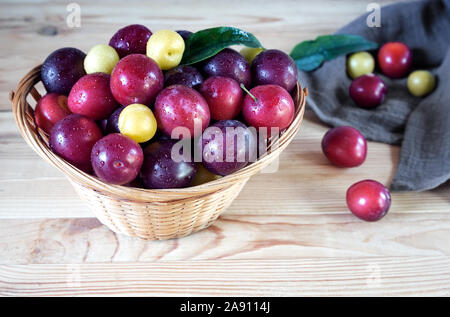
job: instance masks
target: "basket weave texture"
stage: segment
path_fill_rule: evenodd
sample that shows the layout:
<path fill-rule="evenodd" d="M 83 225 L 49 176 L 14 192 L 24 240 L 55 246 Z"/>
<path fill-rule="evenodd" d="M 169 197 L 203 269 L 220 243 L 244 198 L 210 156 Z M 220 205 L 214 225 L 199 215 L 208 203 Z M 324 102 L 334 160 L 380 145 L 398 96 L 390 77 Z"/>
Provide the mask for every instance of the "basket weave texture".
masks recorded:
<path fill-rule="evenodd" d="M 115 232 L 148 240 L 161 240 L 182 237 L 205 228 L 212 224 L 218 217 L 232 203 L 251 176 L 257 173 L 274 161 L 292 140 L 299 130 L 302 121 L 305 108 L 306 89 L 302 89 L 298 83 L 294 94 L 295 112 L 294 120 L 278 139 L 269 144 L 267 153 L 251 164 L 235 173 L 202 185 L 187 188 L 175 189 L 152 190 L 112 185 L 103 182 L 94 176 L 88 174 L 76 168 L 52 152 L 48 144 L 48 136 L 35 125 L 33 107 L 41 97 L 35 87 L 40 80 L 41 65 L 31 70 L 19 83 L 15 91 L 10 94 L 15 119 L 21 135 L 32 149 L 39 155 L 66 175 L 81 199 L 85 201 L 100 221 Z"/>

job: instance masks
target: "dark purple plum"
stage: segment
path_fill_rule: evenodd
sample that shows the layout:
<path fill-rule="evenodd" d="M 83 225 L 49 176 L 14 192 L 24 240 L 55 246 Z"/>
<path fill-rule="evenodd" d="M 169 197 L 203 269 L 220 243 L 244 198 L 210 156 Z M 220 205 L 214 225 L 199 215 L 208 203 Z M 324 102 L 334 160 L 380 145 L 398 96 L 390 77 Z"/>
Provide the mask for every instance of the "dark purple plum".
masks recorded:
<path fill-rule="evenodd" d="M 110 134 L 107 131 L 107 125 L 108 119 L 104 119 L 96 121 L 97 124 L 100 128 L 104 136 L 105 135 Z"/>
<path fill-rule="evenodd" d="M 279 50 L 267 50 L 262 52 L 256 56 L 252 63 L 251 72 L 252 72 L 253 84 L 256 86 L 260 85 L 273 84 L 281 86 L 289 92 L 294 88 L 297 82 L 298 74 L 296 65 L 293 59 L 285 53 Z"/>
<path fill-rule="evenodd" d="M 176 142 L 174 141 L 159 141 L 151 144 L 144 150 L 144 162 L 142 166 L 140 175 L 145 188 L 154 189 L 181 188 L 189 186 L 193 179 L 196 173 L 196 167 L 194 163 L 183 160 L 178 161 L 172 160 L 172 148 Z"/>
<path fill-rule="evenodd" d="M 143 152 L 139 144 L 127 136 L 118 133 L 114 133 L 106 136 L 97 141 L 93 147 L 91 153 L 91 160 L 93 169 L 96 175 L 103 181 L 113 184 L 122 185 L 132 182 L 138 175 L 143 162 Z"/>
<path fill-rule="evenodd" d="M 106 134 L 116 133 L 120 133 L 119 127 L 118 124 L 120 114 L 125 107 L 123 106 L 121 106 L 114 111 L 107 120 L 107 123 L 105 129 Z"/>
<path fill-rule="evenodd" d="M 183 38 L 185 42 L 186 42 L 188 38 L 189 38 L 192 33 L 192 32 L 185 30 L 177 30 L 176 32 Z"/>
<path fill-rule="evenodd" d="M 114 48 L 117 52 L 120 58 L 121 58 L 130 54 L 146 54 L 146 44 L 152 33 L 148 28 L 142 25 L 137 24 L 133 24 L 120 29 L 116 32 L 110 40 L 109 45 Z"/>
<path fill-rule="evenodd" d="M 173 85 L 183 85 L 192 88 L 197 89 L 204 81 L 203 77 L 199 71 L 195 67 L 191 66 L 181 65 L 183 66 L 178 66 L 170 70 L 165 73 L 165 81 L 164 86 L 167 87 Z"/>
<path fill-rule="evenodd" d="M 54 92 L 59 94 L 68 95 L 72 87 L 82 76 L 86 75 L 84 68 L 84 59 L 86 55 L 85 53 L 75 48 L 67 47 L 66 48 L 62 48 L 55 51 L 48 56 L 44 62 L 41 69 L 41 79 L 48 93 Z"/>
<path fill-rule="evenodd" d="M 350 96 L 354 101 L 357 105 L 363 108 L 374 108 L 382 103 L 387 93 L 387 88 L 385 84 L 381 78 L 373 74 L 365 74 L 353 80 L 349 88 L 349 92 Z"/>
<path fill-rule="evenodd" d="M 232 49 L 227 48 L 224 49 L 214 56 L 206 60 L 202 65 L 202 71 L 206 77 L 217 76 L 227 77 L 231 78 L 235 80 L 239 83 L 249 87 L 251 83 L 251 72 L 250 67 L 248 63 L 242 55 L 238 52 Z"/>
<path fill-rule="evenodd" d="M 246 166 L 249 162 L 255 160 L 257 155 L 257 141 L 255 132 L 250 130 L 246 125 L 236 120 L 223 120 L 217 122 L 206 129 L 197 144 L 197 151 L 202 151 L 202 162 L 205 167 L 214 174 L 223 176 L 231 174 Z"/>
<path fill-rule="evenodd" d="M 91 150 L 95 143 L 103 137 L 102 133 L 95 121 L 91 119 L 78 114 L 72 114 L 57 122 L 52 128 L 49 141 L 50 147 L 54 152 L 76 167 L 86 172 L 92 172 L 91 157 Z"/>

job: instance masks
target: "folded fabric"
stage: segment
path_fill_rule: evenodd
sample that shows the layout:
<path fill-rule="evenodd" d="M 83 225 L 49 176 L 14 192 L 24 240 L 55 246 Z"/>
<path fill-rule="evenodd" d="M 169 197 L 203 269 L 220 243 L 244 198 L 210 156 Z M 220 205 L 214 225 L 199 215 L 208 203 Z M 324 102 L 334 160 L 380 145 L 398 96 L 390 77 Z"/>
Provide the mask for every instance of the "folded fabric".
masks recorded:
<path fill-rule="evenodd" d="M 351 80 L 346 73 L 346 57 L 342 56 L 326 63 L 312 73 L 300 72 L 300 82 L 309 89 L 308 105 L 321 120 L 333 126 L 351 125 L 361 131 L 367 139 L 392 144 L 402 144 L 399 164 L 391 186 L 391 190 L 410 190 L 419 191 L 434 188 L 450 179 L 450 5 L 450 0 L 432 0 L 390 5 L 381 9 L 381 27 L 367 27 L 367 13 L 341 29 L 336 33 L 360 35 L 381 45 L 391 41 L 400 41 L 408 45 L 413 53 L 413 69 L 428 69 L 437 77 L 437 87 L 431 94 L 422 98 L 412 96 L 407 89 L 407 78 L 391 79 L 381 74 L 378 67 L 375 71 L 386 84 L 388 92 L 382 105 L 374 109 L 364 109 L 357 107 L 349 95 Z"/>

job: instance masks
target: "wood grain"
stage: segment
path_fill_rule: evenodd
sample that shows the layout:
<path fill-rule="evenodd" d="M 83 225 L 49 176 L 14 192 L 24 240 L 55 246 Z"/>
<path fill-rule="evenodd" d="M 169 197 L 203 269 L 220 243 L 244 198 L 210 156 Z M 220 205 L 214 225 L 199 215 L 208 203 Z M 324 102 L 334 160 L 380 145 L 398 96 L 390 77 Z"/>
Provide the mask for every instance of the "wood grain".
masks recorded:
<path fill-rule="evenodd" d="M 380 257 L 358 258 L 323 258 L 288 260 L 262 260 L 187 261 L 146 264 L 126 263 L 105 265 L 97 264 L 67 265 L 63 264 L 10 265 L 0 265 L 0 295 L 9 296 L 19 295 L 32 296 L 94 296 L 103 295 L 162 296 L 166 295 L 179 296 L 339 296 L 448 296 L 450 292 L 450 258 L 442 256 L 434 257 Z"/>
<path fill-rule="evenodd" d="M 142 23 L 154 30 L 166 28 L 195 30 L 220 25 L 233 25 L 254 33 L 265 47 L 282 49 L 287 52 L 298 42 L 334 31 L 365 11 L 369 0 L 320 1 L 266 0 L 256 2 L 194 0 L 181 2 L 174 0 L 143 2 L 99 2 L 81 0 L 82 28 L 70 29 L 65 23 L 67 1 L 38 2 L 22 1 L 1 1 L 0 6 L 0 295 L 222 295 L 227 296 L 340 295 L 450 295 L 450 183 L 424 193 L 393 193 L 393 203 L 389 214 L 379 223 L 365 223 L 350 215 L 345 205 L 345 190 L 351 183 L 370 177 L 389 185 L 399 158 L 399 148 L 370 142 L 367 160 L 363 166 L 351 169 L 340 169 L 330 166 L 321 153 L 320 141 L 327 128 L 309 112 L 298 136 L 280 158 L 280 167 L 277 173 L 255 175 L 225 214 L 210 228 L 186 238 L 166 241 L 146 242 L 115 234 L 99 223 L 76 195 L 63 175 L 42 160 L 24 143 L 13 122 L 8 95 L 27 71 L 44 60 L 52 50 L 66 46 L 74 46 L 86 51 L 95 44 L 107 42 L 117 28 L 132 23 Z M 376 1 L 383 5 L 394 1 Z"/>
<path fill-rule="evenodd" d="M 450 235 L 450 214 L 430 213 L 426 214 L 394 215 L 375 224 L 361 221 L 351 215 L 228 215 L 224 215 L 210 228 L 184 238 L 165 241 L 144 241 L 117 234 L 109 230 L 94 218 L 17 220 L 4 220 L 0 222 L 0 264 L 93 263 L 128 262 L 157 262 L 187 260 L 214 260 L 218 261 L 233 259 L 251 260 L 266 259 L 288 259 L 322 257 L 410 256 L 427 256 L 450 255 L 450 244 L 439 239 Z"/>

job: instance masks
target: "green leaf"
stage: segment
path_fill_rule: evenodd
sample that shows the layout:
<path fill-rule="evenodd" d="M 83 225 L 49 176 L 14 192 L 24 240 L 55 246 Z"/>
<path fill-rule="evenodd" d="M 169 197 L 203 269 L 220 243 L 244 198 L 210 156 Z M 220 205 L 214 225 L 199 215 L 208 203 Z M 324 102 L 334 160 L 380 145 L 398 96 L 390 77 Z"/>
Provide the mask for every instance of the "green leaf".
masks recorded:
<path fill-rule="evenodd" d="M 295 62 L 297 66 L 297 68 L 302 70 L 305 71 L 311 71 L 317 68 L 321 65 L 324 60 L 324 57 L 320 54 L 314 54 L 300 59 L 296 59 Z"/>
<path fill-rule="evenodd" d="M 290 55 L 295 61 L 299 69 L 305 71 L 311 71 L 319 67 L 324 61 L 329 61 L 339 56 L 359 51 L 363 51 L 376 49 L 379 45 L 377 43 L 367 40 L 361 36 L 351 35 L 324 35 L 316 38 L 316 40 L 311 40 L 302 42 L 296 45 L 291 52 Z"/>
<path fill-rule="evenodd" d="M 234 27 L 214 27 L 216 28 L 205 29 L 192 34 L 188 39 L 185 46 L 185 49 L 181 63 L 184 64 L 192 64 L 203 60 L 215 55 L 223 49 L 232 45 L 244 45 L 250 47 L 263 47 L 254 35 Z"/>

